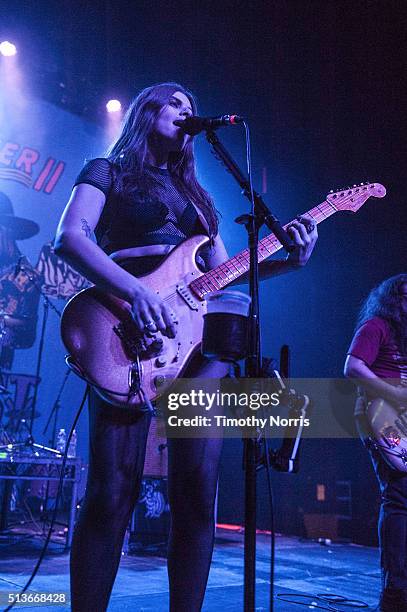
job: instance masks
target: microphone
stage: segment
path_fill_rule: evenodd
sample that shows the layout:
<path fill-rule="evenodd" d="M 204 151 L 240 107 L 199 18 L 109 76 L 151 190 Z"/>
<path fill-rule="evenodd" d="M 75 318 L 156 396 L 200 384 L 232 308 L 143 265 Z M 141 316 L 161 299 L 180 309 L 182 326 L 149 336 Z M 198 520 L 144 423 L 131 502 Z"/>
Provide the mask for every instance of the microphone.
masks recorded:
<path fill-rule="evenodd" d="M 205 117 L 193 116 L 187 117 L 183 120 L 175 120 L 173 123 L 178 126 L 187 134 L 194 136 L 205 130 L 213 130 L 223 126 L 240 124 L 244 122 L 244 117 L 237 115 L 232 115 L 227 114 L 215 117 Z"/>

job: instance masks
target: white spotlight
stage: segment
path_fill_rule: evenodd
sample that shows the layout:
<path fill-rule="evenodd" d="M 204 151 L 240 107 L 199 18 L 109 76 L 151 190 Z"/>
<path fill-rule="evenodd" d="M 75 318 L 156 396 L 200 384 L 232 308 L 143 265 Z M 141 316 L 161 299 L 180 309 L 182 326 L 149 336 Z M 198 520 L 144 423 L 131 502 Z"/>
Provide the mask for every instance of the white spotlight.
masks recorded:
<path fill-rule="evenodd" d="M 106 108 L 109 113 L 117 112 L 121 110 L 121 104 L 119 100 L 113 99 L 111 100 L 109 100 L 106 105 Z"/>
<path fill-rule="evenodd" d="M 0 44 L 0 53 L 4 56 L 11 56 L 16 55 L 17 51 L 17 50 L 16 46 L 8 41 L 2 41 Z"/>

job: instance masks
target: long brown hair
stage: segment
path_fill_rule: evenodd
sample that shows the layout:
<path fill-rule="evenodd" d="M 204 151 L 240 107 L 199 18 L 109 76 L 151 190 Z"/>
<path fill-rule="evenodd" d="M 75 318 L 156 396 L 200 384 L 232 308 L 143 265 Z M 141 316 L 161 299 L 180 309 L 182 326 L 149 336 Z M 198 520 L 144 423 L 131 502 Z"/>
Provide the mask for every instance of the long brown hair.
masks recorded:
<path fill-rule="evenodd" d="M 116 170 L 116 179 L 121 190 L 128 193 L 140 189 L 144 192 L 151 192 L 155 190 L 150 178 L 144 172 L 146 164 L 148 149 L 148 138 L 161 111 L 175 92 L 179 91 L 188 97 L 195 115 L 197 107 L 193 94 L 181 85 L 173 82 L 155 84 L 143 90 L 132 102 L 126 114 L 120 136 L 107 152 L 107 158 L 112 161 Z M 199 183 L 196 174 L 193 139 L 189 137 L 182 152 L 171 154 L 168 161 L 168 169 L 177 186 L 203 213 L 209 226 L 212 239 L 218 232 L 218 215 L 211 197 Z"/>
<path fill-rule="evenodd" d="M 407 274 L 399 274 L 385 280 L 371 291 L 361 308 L 357 323 L 357 328 L 370 319 L 374 317 L 379 317 L 388 321 L 394 333 L 395 339 L 402 353 L 407 356 L 407 317 L 402 307 L 402 295 L 403 285 L 407 284 Z"/>

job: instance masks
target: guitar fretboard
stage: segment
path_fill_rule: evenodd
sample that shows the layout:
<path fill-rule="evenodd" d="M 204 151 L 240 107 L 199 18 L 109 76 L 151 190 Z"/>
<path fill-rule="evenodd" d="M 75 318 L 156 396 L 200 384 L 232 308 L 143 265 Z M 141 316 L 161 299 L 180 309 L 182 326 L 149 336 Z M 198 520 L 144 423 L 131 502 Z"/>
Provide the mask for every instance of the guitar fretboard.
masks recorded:
<path fill-rule="evenodd" d="M 191 282 L 190 287 L 196 295 L 203 299 L 206 294 L 223 288 L 244 274 L 249 271 L 250 257 L 249 249 L 245 249 L 230 259 Z M 258 250 L 258 261 L 262 262 L 282 248 L 281 244 L 273 233 L 271 233 L 259 241 Z M 339 210 L 334 205 L 326 200 L 306 213 L 318 224 Z M 285 230 L 289 225 L 288 223 L 284 226 Z"/>

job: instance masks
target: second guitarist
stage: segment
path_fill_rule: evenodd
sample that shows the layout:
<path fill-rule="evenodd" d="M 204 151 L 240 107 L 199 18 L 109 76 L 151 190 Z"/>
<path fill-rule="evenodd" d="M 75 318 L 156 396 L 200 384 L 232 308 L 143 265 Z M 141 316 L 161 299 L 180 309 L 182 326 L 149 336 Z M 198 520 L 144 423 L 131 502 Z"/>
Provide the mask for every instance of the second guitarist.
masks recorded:
<path fill-rule="evenodd" d="M 407 608 L 407 471 L 398 471 L 393 468 L 372 439 L 372 432 L 365 411 L 369 401 L 380 397 L 400 411 L 407 408 L 407 323 L 407 274 L 401 274 L 385 280 L 369 294 L 359 314 L 357 329 L 349 349 L 345 365 L 345 375 L 358 380 L 359 394 L 355 414 L 360 434 L 370 453 L 381 491 L 381 507 L 378 527 L 381 556 L 382 580 L 382 592 L 378 610 L 385 612 L 405 612 Z"/>

